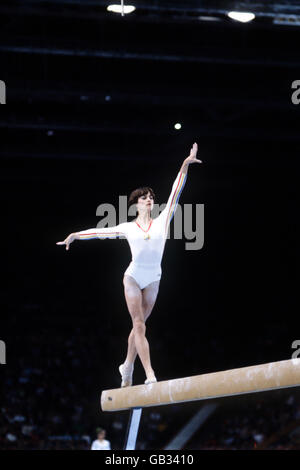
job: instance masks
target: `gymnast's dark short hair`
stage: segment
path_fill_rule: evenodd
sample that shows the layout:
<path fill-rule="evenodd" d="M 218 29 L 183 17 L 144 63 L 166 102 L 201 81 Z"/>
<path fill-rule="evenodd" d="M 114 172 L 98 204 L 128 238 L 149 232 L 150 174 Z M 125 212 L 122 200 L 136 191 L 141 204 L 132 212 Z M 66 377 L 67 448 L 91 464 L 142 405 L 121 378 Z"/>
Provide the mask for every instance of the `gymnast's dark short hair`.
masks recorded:
<path fill-rule="evenodd" d="M 155 201 L 155 194 L 152 188 L 150 187 L 145 186 L 143 187 L 138 188 L 131 192 L 128 202 L 128 208 L 134 204 L 136 204 L 137 203 L 139 198 L 143 196 L 148 194 L 149 191 L 152 196 L 154 201 Z"/>

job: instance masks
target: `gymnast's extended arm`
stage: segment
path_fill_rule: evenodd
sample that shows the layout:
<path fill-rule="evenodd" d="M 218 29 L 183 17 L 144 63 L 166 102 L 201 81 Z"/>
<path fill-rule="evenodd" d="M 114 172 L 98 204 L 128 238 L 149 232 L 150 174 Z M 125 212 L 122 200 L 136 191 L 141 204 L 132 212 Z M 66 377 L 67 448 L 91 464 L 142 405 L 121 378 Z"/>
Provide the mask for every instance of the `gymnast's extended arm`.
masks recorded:
<path fill-rule="evenodd" d="M 111 238 L 111 239 L 119 237 L 121 235 L 125 236 L 125 230 L 126 223 L 122 223 L 118 225 L 113 227 L 93 228 L 77 232 L 71 233 L 64 241 L 55 243 L 58 245 L 66 245 L 66 250 L 69 250 L 69 245 L 75 240 L 88 240 L 96 238 L 100 239 Z"/>

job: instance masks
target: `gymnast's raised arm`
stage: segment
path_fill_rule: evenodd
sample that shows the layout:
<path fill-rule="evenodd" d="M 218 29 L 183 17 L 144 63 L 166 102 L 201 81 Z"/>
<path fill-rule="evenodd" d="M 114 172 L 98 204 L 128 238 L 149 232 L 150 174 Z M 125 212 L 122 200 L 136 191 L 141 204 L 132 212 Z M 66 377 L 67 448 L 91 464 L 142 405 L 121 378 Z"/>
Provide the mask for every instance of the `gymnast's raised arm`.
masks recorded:
<path fill-rule="evenodd" d="M 185 184 L 187 177 L 187 173 L 189 164 L 194 163 L 202 163 L 202 161 L 196 158 L 198 147 L 195 142 L 192 148 L 191 147 L 190 155 L 184 160 L 180 169 L 173 184 L 172 189 L 165 207 L 159 216 L 160 220 L 165 224 L 165 231 L 167 232 L 170 223 L 177 208 L 178 203 L 180 196 Z"/>
<path fill-rule="evenodd" d="M 127 223 L 122 223 L 113 227 L 93 228 L 77 232 L 71 233 L 64 241 L 60 242 L 56 242 L 57 245 L 66 245 L 66 250 L 69 250 L 69 245 L 75 240 L 88 240 L 96 238 L 100 239 L 111 238 L 111 239 L 119 237 L 121 235 L 126 236 L 125 229 Z"/>

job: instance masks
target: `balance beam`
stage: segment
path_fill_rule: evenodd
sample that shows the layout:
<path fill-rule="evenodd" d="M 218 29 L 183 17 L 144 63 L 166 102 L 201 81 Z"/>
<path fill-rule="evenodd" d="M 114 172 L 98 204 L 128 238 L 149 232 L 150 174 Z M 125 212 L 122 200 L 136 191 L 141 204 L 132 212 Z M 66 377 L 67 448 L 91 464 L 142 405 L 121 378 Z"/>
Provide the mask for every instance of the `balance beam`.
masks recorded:
<path fill-rule="evenodd" d="M 300 358 L 297 358 L 288 360 L 246 367 L 224 371 L 158 382 L 146 385 L 140 385 L 102 391 L 101 398 L 101 405 L 102 411 L 114 411 L 125 410 L 134 408 L 167 405 L 177 403 L 216 398 L 278 389 L 291 387 L 300 386 Z"/>

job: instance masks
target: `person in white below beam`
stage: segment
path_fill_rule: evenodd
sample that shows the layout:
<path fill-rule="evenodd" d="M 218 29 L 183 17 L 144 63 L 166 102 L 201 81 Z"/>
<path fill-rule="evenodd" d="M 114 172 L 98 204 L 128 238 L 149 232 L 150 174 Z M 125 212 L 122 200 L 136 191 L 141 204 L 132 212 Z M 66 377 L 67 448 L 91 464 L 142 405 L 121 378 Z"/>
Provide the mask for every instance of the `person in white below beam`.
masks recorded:
<path fill-rule="evenodd" d="M 97 439 L 93 441 L 91 446 L 91 450 L 111 450 L 111 446 L 110 441 L 109 441 L 105 439 L 106 433 L 106 431 L 102 428 L 98 428 L 97 431 Z"/>

